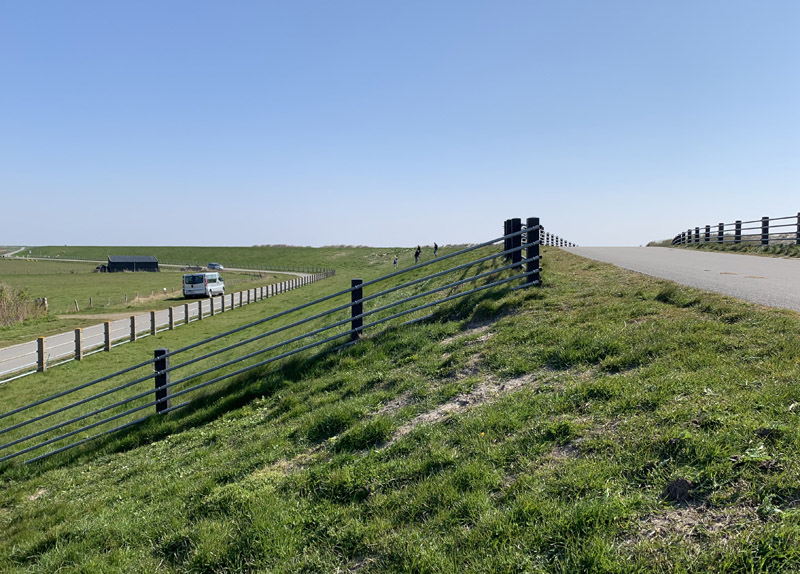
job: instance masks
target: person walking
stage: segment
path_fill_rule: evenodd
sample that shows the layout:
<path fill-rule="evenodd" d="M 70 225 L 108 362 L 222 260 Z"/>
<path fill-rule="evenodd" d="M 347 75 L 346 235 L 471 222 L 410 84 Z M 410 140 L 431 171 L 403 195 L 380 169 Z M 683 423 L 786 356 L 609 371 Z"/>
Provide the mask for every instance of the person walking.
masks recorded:
<path fill-rule="evenodd" d="M 396 269 L 398 264 L 398 259 L 396 255 L 394 258 L 393 264 L 395 269 Z"/>
<path fill-rule="evenodd" d="M 438 252 L 438 246 L 436 242 L 434 242 L 434 257 L 436 257 Z"/>
<path fill-rule="evenodd" d="M 415 260 L 415 264 L 417 264 L 418 263 L 421 252 L 421 249 L 419 245 L 418 245 L 414 254 Z"/>

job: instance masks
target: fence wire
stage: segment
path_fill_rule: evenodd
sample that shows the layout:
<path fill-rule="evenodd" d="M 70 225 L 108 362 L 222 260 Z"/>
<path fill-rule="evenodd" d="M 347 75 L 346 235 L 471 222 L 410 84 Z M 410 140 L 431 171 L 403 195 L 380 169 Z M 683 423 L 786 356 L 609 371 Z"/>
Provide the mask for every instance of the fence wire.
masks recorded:
<path fill-rule="evenodd" d="M 0 445 L 1 463 L 74 439 L 24 462 L 34 462 L 140 423 L 154 415 L 153 411 L 170 412 L 191 403 L 189 396 L 203 389 L 312 349 L 336 348 L 343 343 L 356 340 L 367 331 L 402 320 L 414 321 L 424 317 L 423 313 L 439 305 L 490 289 L 523 281 L 518 287 L 540 285 L 541 262 L 539 251 L 541 233 L 538 227 L 518 231 L 447 254 L 325 296 L 165 354 L 158 360 L 177 359 L 181 361 L 159 370 L 154 367 L 156 358 L 148 360 L 0 414 L 8 426 L 0 430 L 8 442 Z M 332 305 L 313 313 L 310 308 L 324 303 Z M 222 347 L 205 351 L 200 348 L 222 342 Z M 499 243 L 503 244 L 502 250 L 484 253 L 480 250 L 491 250 Z M 370 289 L 381 283 L 387 286 L 374 292 Z M 431 273 L 424 274 L 430 265 L 437 266 Z M 172 404 L 177 399 L 188 399 L 178 404 Z M 443 263 L 451 266 L 441 270 Z"/>

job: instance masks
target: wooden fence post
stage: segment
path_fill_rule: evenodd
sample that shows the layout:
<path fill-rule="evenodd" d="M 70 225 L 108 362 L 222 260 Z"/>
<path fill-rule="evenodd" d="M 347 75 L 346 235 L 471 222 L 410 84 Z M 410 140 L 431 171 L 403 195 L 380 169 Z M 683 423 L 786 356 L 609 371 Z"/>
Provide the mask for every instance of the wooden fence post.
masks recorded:
<path fill-rule="evenodd" d="M 156 398 L 156 411 L 159 415 L 170 408 L 170 400 L 169 396 L 170 392 L 168 386 L 170 382 L 169 363 L 168 348 L 154 349 L 154 362 Z"/>
<path fill-rule="evenodd" d="M 351 324 L 351 341 L 355 341 L 360 338 L 361 330 L 363 323 L 363 317 L 357 317 L 363 313 L 363 302 L 360 301 L 363 299 L 363 290 L 361 287 L 363 280 L 359 278 L 351 279 L 351 288 L 354 288 L 351 292 L 351 317 L 353 317 Z"/>
<path fill-rule="evenodd" d="M 45 337 L 39 337 L 37 340 L 37 371 L 42 372 L 46 371 L 47 366 L 46 355 L 46 344 Z"/>
<path fill-rule="evenodd" d="M 184 325 L 188 325 L 190 321 L 189 316 L 189 305 L 187 302 L 184 306 Z"/>
<path fill-rule="evenodd" d="M 203 301 L 204 300 L 200 299 L 197 306 L 198 312 L 198 320 L 202 320 L 203 318 L 203 310 L 202 305 Z"/>
<path fill-rule="evenodd" d="M 769 245 L 769 217 L 762 217 L 761 222 L 761 245 Z"/>
<path fill-rule="evenodd" d="M 150 333 L 152 336 L 156 335 L 156 312 L 151 310 L 150 315 Z"/>
<path fill-rule="evenodd" d="M 83 357 L 82 346 L 82 328 L 76 328 L 74 334 L 75 332 L 75 360 L 81 361 Z"/>
<path fill-rule="evenodd" d="M 104 324 L 104 349 L 107 353 L 111 350 L 111 322 L 107 321 Z"/>
<path fill-rule="evenodd" d="M 215 316 L 215 299 L 216 298 L 212 297 L 210 299 L 210 314 L 212 317 Z"/>
<path fill-rule="evenodd" d="M 132 342 L 136 341 L 136 331 L 135 316 L 131 316 L 130 319 L 130 341 Z"/>
<path fill-rule="evenodd" d="M 174 330 L 175 326 L 174 307 L 170 307 L 168 311 L 169 326 L 169 330 Z"/>

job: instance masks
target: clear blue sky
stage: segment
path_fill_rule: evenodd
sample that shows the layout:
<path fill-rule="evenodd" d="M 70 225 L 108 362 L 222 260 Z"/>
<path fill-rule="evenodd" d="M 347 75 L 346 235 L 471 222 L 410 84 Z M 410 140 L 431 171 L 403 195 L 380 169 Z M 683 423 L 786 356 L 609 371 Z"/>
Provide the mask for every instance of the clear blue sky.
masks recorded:
<path fill-rule="evenodd" d="M 793 0 L 521 0 L 468 0 L 104 1 L 4 1 L 0 4 L 0 245 L 165 245 L 344 244 L 385 246 L 480 241 L 499 235 L 504 218 L 539 216 L 547 229 L 583 245 L 640 245 L 692 226 L 800 212 L 800 2 Z"/>

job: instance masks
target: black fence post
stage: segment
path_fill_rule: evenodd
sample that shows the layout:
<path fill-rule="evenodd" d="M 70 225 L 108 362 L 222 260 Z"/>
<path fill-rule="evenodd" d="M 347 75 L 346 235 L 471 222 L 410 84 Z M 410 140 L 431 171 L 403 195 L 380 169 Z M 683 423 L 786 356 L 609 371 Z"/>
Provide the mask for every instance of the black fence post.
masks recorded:
<path fill-rule="evenodd" d="M 521 263 L 522 257 L 521 249 L 516 249 L 522 246 L 522 236 L 520 234 L 511 238 L 511 248 L 516 250 L 511 254 L 511 259 L 515 269 L 518 269 L 522 267 Z M 522 230 L 521 218 L 515 218 L 511 220 L 511 234 L 516 233 Z"/>
<path fill-rule="evenodd" d="M 694 241 L 695 243 L 699 243 L 700 241 L 700 229 L 699 227 L 695 227 L 694 236 Z"/>
<path fill-rule="evenodd" d="M 724 223 L 719 223 L 718 225 L 717 238 L 717 243 L 721 244 L 724 243 Z"/>
<path fill-rule="evenodd" d="M 527 278 L 526 280 L 527 284 L 536 284 L 540 283 L 539 261 L 540 251 L 539 246 L 541 241 L 538 229 L 535 233 L 534 230 L 539 226 L 540 222 L 539 217 L 534 217 L 526 219 L 526 226 L 528 230 L 527 236 L 526 255 L 527 262 L 526 265 Z"/>
<path fill-rule="evenodd" d="M 710 242 L 710 233 L 711 227 L 710 225 L 706 225 L 705 227 L 705 231 L 704 240 L 706 243 Z"/>
<path fill-rule="evenodd" d="M 737 243 L 741 243 L 742 237 L 742 221 L 738 219 L 735 223 L 734 239 L 734 243 L 739 244 Z"/>
<path fill-rule="evenodd" d="M 796 237 L 796 244 L 800 246 L 800 212 L 798 212 L 797 216 Z"/>
<path fill-rule="evenodd" d="M 162 413 L 170 408 L 169 390 L 168 386 L 170 381 L 169 364 L 168 349 L 164 348 L 154 349 L 154 369 L 156 373 L 155 378 L 155 394 L 157 402 L 156 407 L 157 414 Z"/>
<path fill-rule="evenodd" d="M 691 229 L 688 229 L 687 232 L 687 244 L 691 244 L 692 242 L 692 233 Z"/>
<path fill-rule="evenodd" d="M 506 252 L 503 258 L 507 261 L 512 257 L 508 252 L 511 246 L 511 241 L 508 236 L 511 232 L 511 220 L 504 220 L 504 240 L 503 251 Z"/>
<path fill-rule="evenodd" d="M 359 317 L 363 312 L 363 302 L 360 300 L 363 299 L 363 290 L 361 287 L 363 280 L 359 278 L 351 279 L 351 317 L 353 317 L 351 324 L 351 341 L 355 341 L 360 338 L 361 330 L 363 323 L 363 317 Z"/>
<path fill-rule="evenodd" d="M 761 245 L 769 245 L 769 217 L 762 217 L 761 222 Z"/>

